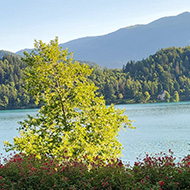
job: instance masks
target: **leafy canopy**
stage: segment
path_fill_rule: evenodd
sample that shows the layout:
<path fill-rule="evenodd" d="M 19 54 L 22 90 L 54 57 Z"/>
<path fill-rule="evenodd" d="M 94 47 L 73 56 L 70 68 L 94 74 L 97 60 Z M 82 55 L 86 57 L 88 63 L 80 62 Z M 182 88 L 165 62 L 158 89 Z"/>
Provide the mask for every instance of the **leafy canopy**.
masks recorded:
<path fill-rule="evenodd" d="M 98 155 L 103 159 L 120 156 L 122 147 L 117 138 L 118 132 L 122 126 L 131 126 L 127 116 L 123 115 L 124 110 L 115 109 L 113 105 L 106 107 L 103 97 L 99 97 L 96 91 L 97 89 L 93 83 L 89 81 L 87 77 L 91 74 L 92 69 L 89 69 L 87 65 L 74 62 L 72 58 L 72 53 L 68 54 L 67 50 L 64 50 L 58 46 L 58 40 L 57 38 L 48 44 L 46 44 L 41 41 L 35 41 L 35 49 L 30 54 L 25 53 L 24 61 L 29 65 L 25 73 L 26 88 L 30 94 L 34 96 L 36 100 L 36 104 L 44 103 L 36 117 L 28 116 L 28 119 L 21 123 L 21 127 L 19 129 L 20 136 L 14 138 L 14 144 L 10 144 L 9 142 L 5 142 L 6 150 L 16 150 L 28 154 L 30 153 L 35 154 L 40 158 L 42 154 L 47 154 L 51 156 L 55 156 L 67 151 L 67 154 L 71 159 L 76 157 L 82 159 L 84 155 L 87 155 L 90 159 Z"/>

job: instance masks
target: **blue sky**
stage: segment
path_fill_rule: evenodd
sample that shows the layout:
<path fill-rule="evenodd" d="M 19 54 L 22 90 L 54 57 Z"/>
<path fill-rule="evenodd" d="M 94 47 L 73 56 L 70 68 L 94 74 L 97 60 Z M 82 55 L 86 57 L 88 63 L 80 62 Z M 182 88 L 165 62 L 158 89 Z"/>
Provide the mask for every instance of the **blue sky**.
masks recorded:
<path fill-rule="evenodd" d="M 161 17 L 176 15 L 186 11 L 190 11 L 190 0 L 0 0 L 0 5 L 1 9 L 0 14 L 0 24 L 1 28 L 0 35 L 0 49 L 6 50 L 14 52 L 26 48 L 33 48 L 34 39 L 41 40 L 47 43 L 58 35 L 60 44 L 80 37 L 93 36 L 106 34 L 127 26 L 138 24 L 146 24 Z"/>

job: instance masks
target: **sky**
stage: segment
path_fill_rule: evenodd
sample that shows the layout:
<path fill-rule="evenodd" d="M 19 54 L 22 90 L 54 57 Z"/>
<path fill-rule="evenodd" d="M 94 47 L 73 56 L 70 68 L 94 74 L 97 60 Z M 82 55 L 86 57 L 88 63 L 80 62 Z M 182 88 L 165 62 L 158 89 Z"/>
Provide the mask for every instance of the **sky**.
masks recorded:
<path fill-rule="evenodd" d="M 27 48 L 33 48 L 34 40 L 41 40 L 46 43 L 58 36 L 60 44 L 74 39 L 89 36 L 95 36 L 107 34 L 117 30 L 121 28 L 137 24 L 147 24 L 162 17 L 169 16 L 174 16 L 186 11 L 190 12 L 190 0 L 0 0 L 0 8 L 1 6 L 0 15 L 0 50 L 5 50 L 15 52 Z"/>

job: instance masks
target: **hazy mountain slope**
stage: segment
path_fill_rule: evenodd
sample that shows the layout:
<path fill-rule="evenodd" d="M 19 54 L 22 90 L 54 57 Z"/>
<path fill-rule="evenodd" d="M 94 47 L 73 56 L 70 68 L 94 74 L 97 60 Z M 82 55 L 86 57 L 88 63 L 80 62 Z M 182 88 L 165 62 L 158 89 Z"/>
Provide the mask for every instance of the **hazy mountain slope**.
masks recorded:
<path fill-rule="evenodd" d="M 123 64 L 130 60 L 139 60 L 147 57 L 151 54 L 153 54 L 159 49 L 173 46 L 178 47 L 180 46 L 183 47 L 189 44 L 190 36 L 190 14 L 188 11 L 177 16 L 167 17 L 162 18 L 150 23 L 146 25 L 138 25 L 131 27 L 127 27 L 106 35 L 94 37 L 87 37 L 78 39 L 59 45 L 64 48 L 68 47 L 69 51 L 74 51 L 74 58 L 81 60 L 93 61 L 102 66 L 106 66 L 109 68 L 113 68 L 117 67 L 121 68 Z"/>
<path fill-rule="evenodd" d="M 9 55 L 21 57 L 21 56 L 15 53 L 3 50 L 0 50 L 0 59 L 3 58 L 4 55 Z"/>
<path fill-rule="evenodd" d="M 33 50 L 31 49 L 23 49 L 18 51 L 15 53 L 22 56 L 24 52 L 25 51 L 29 53 Z"/>
<path fill-rule="evenodd" d="M 162 48 L 173 47 L 171 46 L 180 47 L 184 47 L 190 44 L 190 12 L 186 12 L 176 16 L 166 17 L 156 20 L 146 25 L 137 25 L 120 29 L 112 33 L 106 35 L 93 37 L 87 37 L 74 40 L 70 41 L 66 43 L 60 44 L 60 46 L 74 52 L 74 60 L 82 60 L 94 62 L 104 67 L 113 68 L 121 68 L 127 61 L 134 60 L 140 60 L 147 57 Z M 24 50 L 15 53 L 22 55 Z M 25 49 L 26 51 L 30 52 L 32 49 Z"/>

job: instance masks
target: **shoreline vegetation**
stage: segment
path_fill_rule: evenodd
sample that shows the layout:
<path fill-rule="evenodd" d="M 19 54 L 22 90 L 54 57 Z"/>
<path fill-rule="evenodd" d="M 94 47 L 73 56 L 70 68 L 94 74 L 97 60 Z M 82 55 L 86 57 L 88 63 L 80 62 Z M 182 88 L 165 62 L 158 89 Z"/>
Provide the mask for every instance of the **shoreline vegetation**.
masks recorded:
<path fill-rule="evenodd" d="M 84 62 L 85 64 L 89 64 L 93 70 L 88 80 L 91 81 L 98 87 L 97 92 L 101 95 L 103 95 L 107 105 L 113 103 L 118 104 L 144 103 L 190 101 L 190 77 L 189 79 L 190 72 L 190 46 L 183 48 L 175 48 L 173 47 L 160 50 L 146 59 L 139 61 L 131 61 L 125 64 L 122 69 L 112 69 L 102 68 L 90 62 Z M 24 71 L 27 66 L 18 56 L 8 55 L 5 54 L 0 61 L 0 110 L 26 108 L 34 108 L 35 106 L 34 99 L 25 91 L 24 86 L 25 84 L 23 80 L 24 76 Z"/>
<path fill-rule="evenodd" d="M 130 104 L 128 105 L 135 104 L 140 104 L 138 105 L 143 104 L 154 104 L 169 103 L 177 103 L 190 102 L 190 101 L 186 101 L 172 102 L 160 101 L 150 102 L 142 103 L 138 103 L 131 101 L 123 101 L 125 102 L 121 101 L 123 102 L 115 103 L 113 104 L 114 103 L 107 104 L 106 105 L 106 106 L 110 106 L 111 104 L 115 105 L 113 106 L 121 105 Z M 4 109 L 0 109 L 0 111 L 7 111 L 11 110 L 9 111 L 16 110 L 20 110 L 35 109 L 41 109 L 39 108 L 43 105 L 39 106 L 36 106 L 35 104 L 33 105 L 32 105 L 28 107 L 24 107 L 12 108 Z"/>

